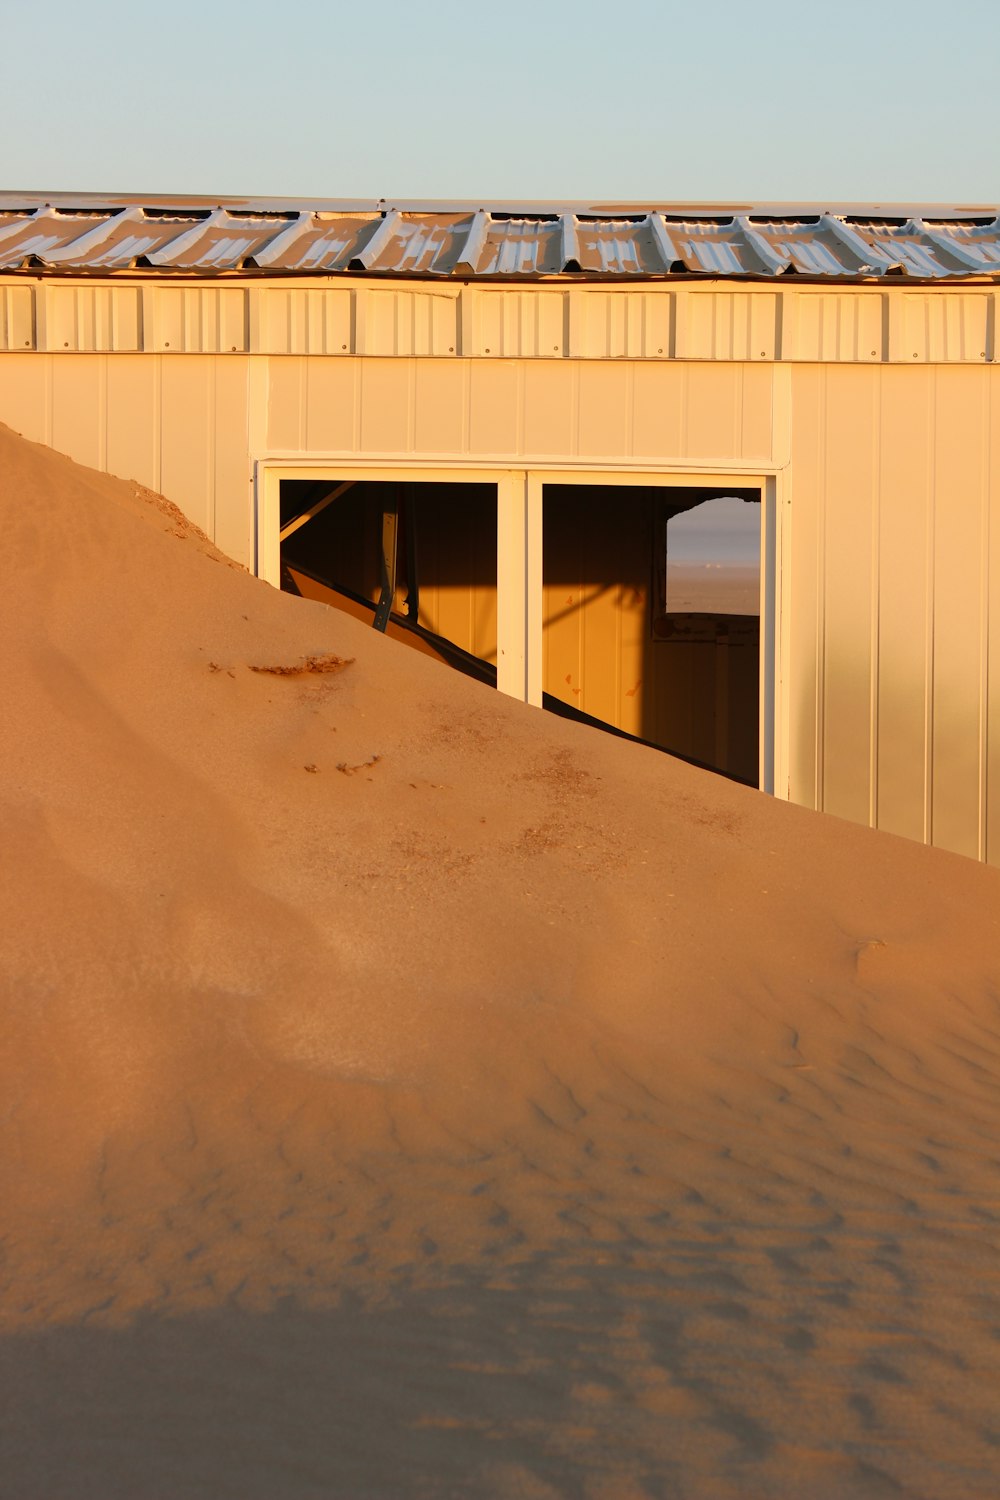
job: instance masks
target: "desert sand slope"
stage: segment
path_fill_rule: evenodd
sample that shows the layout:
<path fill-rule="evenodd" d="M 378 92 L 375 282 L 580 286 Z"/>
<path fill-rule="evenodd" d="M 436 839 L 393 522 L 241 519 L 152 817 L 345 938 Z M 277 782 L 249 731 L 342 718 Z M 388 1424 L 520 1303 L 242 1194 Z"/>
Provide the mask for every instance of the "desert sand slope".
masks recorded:
<path fill-rule="evenodd" d="M 514 704 L 319 606 L 282 596 L 230 566 L 162 504 L 0 430 L 0 521 L 4 543 L 0 749 L 0 1118 L 0 1491 L 6 1500 L 300 1500 L 304 1497 L 690 1497 L 993 1496 L 1000 1487 L 1000 872 L 803 812 L 643 750 Z"/>

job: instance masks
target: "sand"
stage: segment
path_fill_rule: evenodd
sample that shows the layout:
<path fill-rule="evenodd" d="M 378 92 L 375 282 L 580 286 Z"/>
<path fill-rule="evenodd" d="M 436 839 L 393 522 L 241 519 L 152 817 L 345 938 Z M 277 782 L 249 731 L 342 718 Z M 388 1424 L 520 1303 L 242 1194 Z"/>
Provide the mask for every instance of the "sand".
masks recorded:
<path fill-rule="evenodd" d="M 760 616 L 760 566 L 748 567 L 734 565 L 708 564 L 699 566 L 668 563 L 666 574 L 666 606 L 671 613 L 701 613 L 716 615 Z"/>
<path fill-rule="evenodd" d="M 0 1059 L 0 1491 L 6 1500 L 360 1497 L 691 1497 L 994 1496 L 1000 1482 L 1000 872 L 788 806 L 641 748 L 513 703 L 319 604 L 282 595 L 228 564 L 165 503 L 0 431 L 0 505 L 4 538 Z"/>

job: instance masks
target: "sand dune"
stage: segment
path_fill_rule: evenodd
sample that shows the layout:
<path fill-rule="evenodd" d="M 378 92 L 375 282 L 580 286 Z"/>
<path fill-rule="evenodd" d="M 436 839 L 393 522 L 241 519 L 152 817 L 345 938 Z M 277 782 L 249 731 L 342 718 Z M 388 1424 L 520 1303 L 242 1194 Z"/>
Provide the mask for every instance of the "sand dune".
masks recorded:
<path fill-rule="evenodd" d="M 3 1142 L 0 1189 L 0 1493 L 9 1500 L 199 1497 L 687 1497 L 992 1496 L 1000 1486 L 1000 872 L 794 809 L 651 752 L 517 705 L 319 605 L 280 595 L 227 563 L 164 503 L 0 431 L 0 491 L 4 544 L 0 1060 Z"/>

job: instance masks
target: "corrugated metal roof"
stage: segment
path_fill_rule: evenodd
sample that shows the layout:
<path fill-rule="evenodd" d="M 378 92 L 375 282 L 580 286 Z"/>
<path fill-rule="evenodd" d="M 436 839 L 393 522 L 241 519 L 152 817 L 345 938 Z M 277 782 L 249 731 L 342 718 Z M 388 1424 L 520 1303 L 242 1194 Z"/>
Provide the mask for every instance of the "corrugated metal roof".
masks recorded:
<path fill-rule="evenodd" d="M 0 193 L 0 272 L 107 273 L 136 271 L 206 276 L 238 272 L 265 274 L 349 274 L 522 280 L 563 275 L 606 280 L 674 276 L 770 279 L 780 276 L 849 282 L 894 275 L 921 282 L 1000 277 L 1000 212 L 997 207 L 721 205 L 495 205 L 325 202 L 305 205 L 288 201 L 19 193 Z"/>

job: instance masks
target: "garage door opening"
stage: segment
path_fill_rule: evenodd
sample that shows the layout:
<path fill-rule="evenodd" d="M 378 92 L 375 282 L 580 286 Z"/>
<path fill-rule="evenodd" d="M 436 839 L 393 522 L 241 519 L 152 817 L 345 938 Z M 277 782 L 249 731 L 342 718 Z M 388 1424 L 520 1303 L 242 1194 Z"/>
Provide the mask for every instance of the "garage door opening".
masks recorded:
<path fill-rule="evenodd" d="M 496 682 L 497 630 L 497 492 L 492 484 L 459 482 L 365 481 L 333 478 L 318 480 L 282 480 L 280 490 L 281 589 L 334 606 L 484 682 Z"/>
<path fill-rule="evenodd" d="M 751 785 L 759 785 L 761 538 L 761 495 L 758 489 L 729 490 L 546 483 L 543 489 L 543 681 L 546 694 L 557 705 Z"/>

